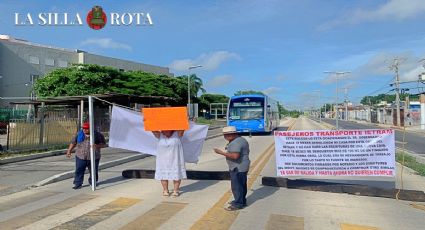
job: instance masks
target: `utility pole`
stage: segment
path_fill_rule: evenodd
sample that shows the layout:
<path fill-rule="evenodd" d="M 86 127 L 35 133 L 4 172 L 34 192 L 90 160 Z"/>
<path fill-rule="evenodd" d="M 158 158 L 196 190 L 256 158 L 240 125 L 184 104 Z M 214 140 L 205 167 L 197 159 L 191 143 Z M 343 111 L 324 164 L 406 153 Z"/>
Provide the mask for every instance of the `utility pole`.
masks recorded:
<path fill-rule="evenodd" d="M 193 118 L 194 114 L 193 112 L 192 114 L 192 110 L 193 106 L 192 108 L 190 100 L 191 95 L 190 90 L 191 85 L 190 82 L 190 75 L 189 73 L 187 81 L 188 89 L 188 115 L 189 119 Z M 197 65 L 195 66 L 189 66 L 188 68 L 189 72 L 190 70 L 202 67 L 202 65 Z"/>
<path fill-rule="evenodd" d="M 390 68 L 390 69 L 395 71 L 395 83 L 394 81 L 396 96 L 396 106 L 397 122 L 396 126 L 401 126 L 400 107 L 400 99 L 399 74 L 399 60 L 396 58 L 395 58 L 393 63 Z"/>
<path fill-rule="evenodd" d="M 319 90 L 315 90 L 312 92 L 317 92 L 318 94 L 318 101 L 319 103 L 317 104 L 321 105 L 320 99 L 321 95 L 321 91 Z M 319 106 L 319 122 L 321 123 L 322 122 L 321 117 L 322 113 L 321 112 L 321 106 Z"/>
<path fill-rule="evenodd" d="M 324 112 L 324 118 L 326 118 L 327 110 L 327 103 L 325 103 Z"/>
<path fill-rule="evenodd" d="M 368 114 L 371 114 L 372 106 L 372 102 L 371 104 L 370 96 L 368 99 L 369 103 Z M 372 120 L 370 117 L 369 122 L 373 123 L 372 122 Z M 371 117 L 371 115 L 369 116 Z"/>
<path fill-rule="evenodd" d="M 348 88 L 343 88 L 344 90 L 345 97 L 344 101 L 345 107 L 345 120 L 348 121 L 348 97 L 347 99 Z"/>
<path fill-rule="evenodd" d="M 346 71 L 324 71 L 324 73 L 333 74 L 335 74 L 336 78 L 336 110 L 335 116 L 336 126 L 337 131 L 339 129 L 338 118 L 339 109 L 338 106 L 338 79 L 339 75 L 342 75 L 347 74 L 352 72 Z"/>

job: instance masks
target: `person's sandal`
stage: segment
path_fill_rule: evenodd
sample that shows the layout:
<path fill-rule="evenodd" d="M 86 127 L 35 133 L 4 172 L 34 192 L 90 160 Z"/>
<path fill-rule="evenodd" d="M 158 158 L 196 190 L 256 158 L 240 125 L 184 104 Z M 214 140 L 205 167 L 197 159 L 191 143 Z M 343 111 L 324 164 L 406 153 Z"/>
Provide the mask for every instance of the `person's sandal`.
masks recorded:
<path fill-rule="evenodd" d="M 178 197 L 180 194 L 180 192 L 178 191 L 173 191 L 172 196 L 173 197 Z"/>
<path fill-rule="evenodd" d="M 171 195 L 170 194 L 169 191 L 163 191 L 163 196 L 167 197 Z"/>
<path fill-rule="evenodd" d="M 229 206 L 224 208 L 226 211 L 236 211 L 242 209 L 237 207 L 236 207 L 232 205 Z"/>

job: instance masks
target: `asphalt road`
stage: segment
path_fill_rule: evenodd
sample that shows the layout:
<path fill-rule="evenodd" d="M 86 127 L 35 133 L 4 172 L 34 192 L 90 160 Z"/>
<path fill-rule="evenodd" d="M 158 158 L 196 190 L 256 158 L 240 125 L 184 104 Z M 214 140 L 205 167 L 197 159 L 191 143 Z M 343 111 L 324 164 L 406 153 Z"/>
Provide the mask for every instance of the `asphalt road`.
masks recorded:
<path fill-rule="evenodd" d="M 404 140 L 405 145 L 404 148 L 409 151 L 417 154 L 425 158 L 425 135 L 418 133 L 406 131 L 404 135 L 405 135 Z M 357 123 L 355 122 L 339 120 L 338 123 L 340 129 L 383 129 L 385 128 L 373 124 Z M 403 131 L 395 129 L 395 138 L 397 147 L 402 148 L 403 146 Z M 322 121 L 335 126 L 335 119 L 322 119 Z"/>
<path fill-rule="evenodd" d="M 70 158 L 65 157 L 65 155 L 53 156 L 30 160 L 0 165 L 0 196 L 3 196 L 25 190 L 37 183 L 53 176 L 68 172 L 75 170 L 75 154 Z M 102 150 L 101 165 L 106 162 L 121 161 L 119 160 L 137 155 L 142 155 L 139 153 L 127 150 L 112 148 L 106 148 Z M 209 129 L 207 136 L 210 137 L 216 136 L 221 134 L 221 128 Z"/>
<path fill-rule="evenodd" d="M 223 209 L 232 198 L 230 190 L 230 181 L 216 180 L 183 180 L 181 189 L 182 193 L 178 198 L 162 197 L 162 187 L 158 181 L 151 179 L 124 179 L 121 175 L 122 171 L 128 169 L 151 169 L 155 166 L 154 158 L 147 158 L 116 166 L 100 172 L 101 183 L 95 192 L 86 185 L 80 190 L 71 190 L 72 179 L 0 197 L 0 225 L 2 230 L 11 229 L 43 230 L 48 229 L 156 229 L 165 230 L 188 229 L 230 229 L 235 230 L 258 229 L 333 230 L 363 229 L 410 230 L 423 229 L 425 222 L 421 204 L 392 199 L 313 191 L 262 186 L 262 176 L 276 176 L 275 159 L 273 145 L 273 136 L 265 135 L 255 135 L 246 138 L 250 144 L 250 158 L 252 162 L 248 180 L 247 207 L 240 211 L 228 212 Z M 189 170 L 215 171 L 228 170 L 224 157 L 213 152 L 214 147 L 224 148 L 226 142 L 222 136 L 205 141 L 199 164 L 187 164 Z M 293 127 L 300 130 L 327 129 L 317 123 L 308 119 L 301 118 Z M 414 185 L 421 185 L 421 191 L 425 186 L 424 179 L 414 177 Z M 412 177 L 404 175 L 405 180 Z"/>

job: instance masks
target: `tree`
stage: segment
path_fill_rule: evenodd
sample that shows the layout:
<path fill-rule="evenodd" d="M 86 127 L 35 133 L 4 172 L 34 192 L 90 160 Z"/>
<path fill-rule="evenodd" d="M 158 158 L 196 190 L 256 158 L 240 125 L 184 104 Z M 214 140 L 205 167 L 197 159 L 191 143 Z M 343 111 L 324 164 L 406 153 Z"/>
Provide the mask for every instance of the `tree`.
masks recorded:
<path fill-rule="evenodd" d="M 380 94 L 376 96 L 367 96 L 363 97 L 360 103 L 364 105 L 375 105 L 381 102 L 382 101 L 386 101 L 389 103 L 394 102 L 395 100 L 395 95 L 393 94 Z M 410 96 L 411 101 L 412 99 L 414 100 L 420 98 L 416 95 L 402 94 L 400 94 L 400 99 L 404 99 L 406 96 Z"/>
<path fill-rule="evenodd" d="M 123 72 L 113 68 L 109 67 L 88 64 L 76 64 L 67 68 L 57 69 L 37 81 L 35 85 L 34 89 L 39 97 L 76 96 L 95 94 L 112 93 L 118 93 L 134 95 L 153 96 L 161 96 L 172 97 L 176 99 L 178 104 L 185 104 L 185 99 L 187 99 L 187 83 L 180 77 L 173 78 L 166 75 L 160 75 L 139 71 L 131 71 Z M 203 90 L 201 82 L 194 78 L 194 90 Z"/>
<path fill-rule="evenodd" d="M 210 109 L 210 104 L 213 103 L 225 103 L 227 104 L 229 100 L 229 97 L 226 96 L 221 94 L 204 94 L 200 96 L 199 105 L 199 110 L 202 111 L 204 110 L 209 111 Z"/>
<path fill-rule="evenodd" d="M 235 96 L 249 94 L 256 94 L 265 95 L 264 93 L 260 91 L 248 90 L 240 90 L 236 92 L 235 95 Z"/>
<path fill-rule="evenodd" d="M 189 82 L 190 88 L 190 92 L 191 100 L 192 98 L 194 103 L 199 102 L 197 95 L 198 95 L 199 91 L 200 91 L 203 93 L 207 92 L 206 91 L 203 87 L 203 83 L 201 78 L 200 78 L 195 74 L 191 74 L 190 77 Z M 186 101 L 187 99 L 187 87 L 188 77 L 187 75 L 183 75 L 181 76 L 175 77 L 181 80 L 186 82 Z"/>
<path fill-rule="evenodd" d="M 320 112 L 326 112 L 324 111 L 328 112 L 333 110 L 333 105 L 328 103 L 325 103 L 327 104 L 321 106 L 320 110 L 322 111 Z"/>
<path fill-rule="evenodd" d="M 287 116 L 294 117 L 294 118 L 299 116 L 300 114 L 300 112 L 296 110 L 292 110 L 292 111 L 285 109 L 278 101 L 278 106 L 279 114 L 282 116 Z"/>

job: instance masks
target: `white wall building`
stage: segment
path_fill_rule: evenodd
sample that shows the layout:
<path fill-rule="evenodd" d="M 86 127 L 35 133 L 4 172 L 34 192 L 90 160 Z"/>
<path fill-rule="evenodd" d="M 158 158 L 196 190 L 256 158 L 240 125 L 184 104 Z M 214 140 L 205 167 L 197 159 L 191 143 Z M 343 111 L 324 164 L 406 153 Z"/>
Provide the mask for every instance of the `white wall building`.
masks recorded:
<path fill-rule="evenodd" d="M 15 98 L 13 99 L 0 99 L 0 106 L 8 106 L 9 101 L 16 101 L 22 97 L 30 97 L 32 86 L 37 79 L 41 78 L 55 69 L 67 67 L 71 64 L 94 64 L 113 67 L 123 71 L 132 70 L 140 70 L 142 71 L 173 76 L 167 67 L 162 67 L 108 57 L 92 54 L 79 50 L 72 50 L 31 43 L 25 40 L 17 39 L 11 37 L 7 35 L 0 35 L 0 97 L 5 98 Z"/>

